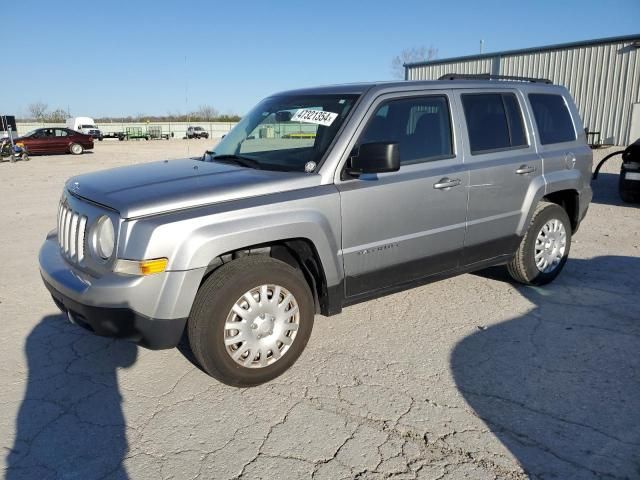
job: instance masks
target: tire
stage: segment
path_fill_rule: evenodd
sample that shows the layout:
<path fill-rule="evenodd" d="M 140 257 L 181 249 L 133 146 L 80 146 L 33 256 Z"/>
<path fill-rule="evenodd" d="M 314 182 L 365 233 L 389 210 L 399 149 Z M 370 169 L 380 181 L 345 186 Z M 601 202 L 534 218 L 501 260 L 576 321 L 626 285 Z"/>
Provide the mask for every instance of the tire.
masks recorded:
<path fill-rule="evenodd" d="M 623 190 L 620 190 L 619 193 L 621 200 L 626 203 L 640 203 L 640 193 L 635 194 L 632 192 L 627 191 Z"/>
<path fill-rule="evenodd" d="M 564 267 L 570 251 L 572 230 L 570 220 L 565 210 L 557 204 L 546 202 L 540 202 L 536 208 L 529 226 L 514 256 L 507 265 L 507 269 L 510 275 L 515 281 L 527 285 L 546 285 L 555 279 Z M 545 234 L 543 228 L 553 227 Z M 542 265 L 538 265 L 536 261 L 536 255 L 540 256 L 538 260 Z M 548 243 L 539 243 L 546 238 Z M 564 230 L 564 238 L 561 237 Z M 554 260 L 548 261 L 548 257 Z M 544 262 L 549 262 L 545 266 Z"/>
<path fill-rule="evenodd" d="M 622 201 L 626 203 L 640 203 L 640 186 L 637 181 L 629 180 L 625 180 L 626 171 L 622 170 L 620 174 L 618 187 L 619 195 Z"/>
<path fill-rule="evenodd" d="M 69 147 L 70 154 L 71 153 L 75 155 L 79 155 L 83 153 L 84 149 L 81 144 L 76 143 L 72 143 Z"/>
<path fill-rule="evenodd" d="M 15 163 L 16 161 L 15 155 L 11 154 L 10 156 L 9 154 L 9 162 L 11 163 Z"/>
<path fill-rule="evenodd" d="M 187 325 L 189 342 L 195 357 L 205 371 L 213 377 L 228 385 L 245 387 L 258 385 L 270 381 L 285 372 L 297 359 L 305 348 L 312 331 L 315 313 L 313 296 L 305 279 L 300 271 L 281 261 L 266 256 L 246 256 L 226 264 L 211 274 L 202 284 L 196 296 Z M 237 320 L 244 330 L 224 328 L 230 323 Z M 249 340 L 225 345 L 234 339 L 233 332 L 238 336 Z M 234 308 L 246 313 L 242 320 Z M 247 297 L 256 302 L 250 308 Z M 259 315 L 260 309 L 273 312 Z M 277 302 L 273 301 L 275 293 L 279 292 Z M 278 340 L 292 338 L 286 344 Z M 297 304 L 297 313 L 290 314 Z M 247 308 L 257 310 L 252 315 Z M 289 292 L 292 296 L 285 306 Z M 297 323 L 296 329 L 288 327 Z M 235 352 L 238 360 L 231 358 Z"/>
<path fill-rule="evenodd" d="M 30 159 L 29 155 L 26 153 L 22 153 L 21 156 L 21 160 L 24 161 L 29 161 Z"/>

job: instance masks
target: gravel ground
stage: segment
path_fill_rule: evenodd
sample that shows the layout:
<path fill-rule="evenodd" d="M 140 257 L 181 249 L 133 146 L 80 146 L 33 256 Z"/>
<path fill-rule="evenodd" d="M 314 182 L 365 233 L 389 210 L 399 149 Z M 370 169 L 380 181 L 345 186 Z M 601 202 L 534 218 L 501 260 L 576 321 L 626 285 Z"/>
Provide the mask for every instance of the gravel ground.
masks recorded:
<path fill-rule="evenodd" d="M 500 269 L 458 277 L 344 309 L 340 316 L 318 319 L 308 347 L 293 369 L 272 383 L 252 389 L 235 389 L 216 382 L 193 365 L 185 348 L 152 352 L 125 342 L 95 337 L 68 323 L 59 313 L 38 278 L 37 251 L 47 231 L 54 227 L 57 203 L 65 179 L 71 175 L 118 165 L 201 154 L 211 142 L 175 140 L 150 142 L 103 141 L 89 155 L 35 157 L 30 163 L 0 164 L 1 219 L 0 249 L 0 385 L 0 437 L 2 470 L 9 479 L 177 478 L 352 479 L 407 479 L 640 478 L 640 209 L 620 203 L 616 190 L 618 161 L 611 161 L 594 185 L 595 197 L 588 215 L 574 241 L 569 262 L 556 283 L 544 288 L 526 288 L 509 283 Z"/>

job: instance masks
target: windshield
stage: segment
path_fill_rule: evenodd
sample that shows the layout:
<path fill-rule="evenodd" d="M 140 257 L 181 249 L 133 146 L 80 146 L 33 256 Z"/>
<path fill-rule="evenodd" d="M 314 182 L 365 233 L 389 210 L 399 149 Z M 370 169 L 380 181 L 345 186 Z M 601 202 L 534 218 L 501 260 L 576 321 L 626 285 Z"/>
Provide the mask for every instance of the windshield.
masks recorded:
<path fill-rule="evenodd" d="M 21 136 L 22 137 L 24 138 L 33 136 L 38 130 L 33 130 L 31 131 L 30 131 Z"/>
<path fill-rule="evenodd" d="M 81 128 L 86 129 L 95 129 L 98 128 L 94 125 L 81 125 Z"/>
<path fill-rule="evenodd" d="M 254 161 L 259 168 L 279 170 L 305 171 L 305 167 L 310 161 L 315 163 L 307 166 L 307 171 L 313 171 L 315 164 L 319 163 L 357 99 L 356 95 L 317 95 L 313 96 L 294 95 L 267 98 L 260 103 L 239 122 L 222 140 L 208 158 L 213 159 L 217 156 L 238 156 Z"/>

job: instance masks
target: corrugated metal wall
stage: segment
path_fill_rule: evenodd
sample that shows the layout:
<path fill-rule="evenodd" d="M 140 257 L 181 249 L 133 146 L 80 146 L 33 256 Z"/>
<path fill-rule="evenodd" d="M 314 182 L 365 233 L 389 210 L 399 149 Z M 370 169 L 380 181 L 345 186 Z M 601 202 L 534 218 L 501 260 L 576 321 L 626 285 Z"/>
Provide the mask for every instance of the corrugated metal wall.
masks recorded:
<path fill-rule="evenodd" d="M 600 131 L 602 141 L 625 146 L 635 139 L 630 139 L 632 105 L 640 102 L 640 49 L 632 46 L 633 41 L 620 41 L 618 42 L 586 45 L 549 50 L 533 51 L 511 54 L 506 53 L 460 61 L 454 60 L 450 63 L 440 60 L 432 64 L 419 65 L 407 67 L 407 80 L 432 80 L 448 73 L 491 73 L 496 74 L 547 78 L 558 84 L 566 86 L 573 96 L 579 109 L 585 126 L 591 131 Z"/>

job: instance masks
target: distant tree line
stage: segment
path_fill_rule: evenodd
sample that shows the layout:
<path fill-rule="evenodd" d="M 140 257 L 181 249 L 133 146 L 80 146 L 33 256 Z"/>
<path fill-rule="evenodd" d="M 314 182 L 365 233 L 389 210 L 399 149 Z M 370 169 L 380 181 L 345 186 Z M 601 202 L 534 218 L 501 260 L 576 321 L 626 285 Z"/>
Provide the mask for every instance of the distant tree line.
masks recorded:
<path fill-rule="evenodd" d="M 433 60 L 437 58 L 438 54 L 438 50 L 433 47 L 428 47 L 422 46 L 420 47 L 405 48 L 399 55 L 393 57 L 391 64 L 391 72 L 393 77 L 399 79 L 404 79 L 405 73 L 405 69 L 404 65 L 407 64 Z"/>
<path fill-rule="evenodd" d="M 241 117 L 236 114 L 221 114 L 214 107 L 207 105 L 201 105 L 198 109 L 192 112 L 184 114 L 180 113 L 169 113 L 165 115 L 152 115 L 140 114 L 118 117 L 114 116 L 104 117 L 94 117 L 95 123 L 122 123 L 145 122 L 235 122 L 239 121 Z M 16 119 L 19 121 L 35 121 L 45 123 L 64 123 L 71 115 L 66 111 L 60 108 L 49 112 L 47 104 L 41 101 L 32 103 L 28 106 L 29 118 Z"/>

